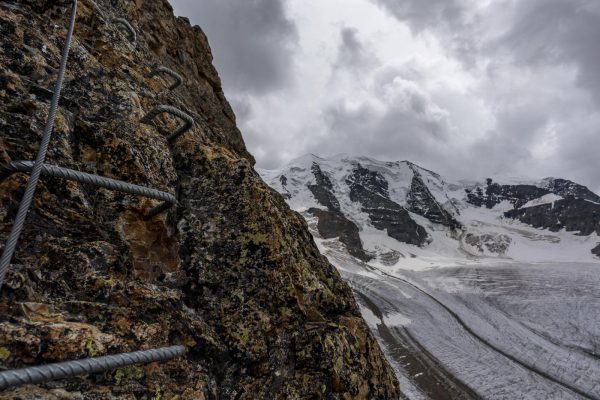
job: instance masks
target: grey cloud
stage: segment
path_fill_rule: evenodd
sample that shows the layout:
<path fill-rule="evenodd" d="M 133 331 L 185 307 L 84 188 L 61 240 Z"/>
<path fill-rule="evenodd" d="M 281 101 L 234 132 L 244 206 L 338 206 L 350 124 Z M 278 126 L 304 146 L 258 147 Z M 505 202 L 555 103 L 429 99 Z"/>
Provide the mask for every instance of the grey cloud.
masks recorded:
<path fill-rule="evenodd" d="M 343 68 L 357 72 L 365 67 L 377 65 L 376 57 L 360 39 L 358 35 L 359 31 L 355 28 L 349 27 L 343 27 L 340 32 L 340 46 L 339 44 L 337 59 L 334 65 L 334 69 Z"/>
<path fill-rule="evenodd" d="M 455 54 L 463 64 L 469 67 L 473 66 L 477 61 L 477 53 L 479 45 L 478 38 L 480 32 L 477 31 L 476 26 L 479 16 L 473 13 L 473 4 L 469 5 L 466 0 L 369 0 L 373 3 L 378 5 L 401 22 L 409 26 L 413 33 L 419 34 L 425 31 L 432 31 L 438 33 L 438 38 L 448 52 Z"/>
<path fill-rule="evenodd" d="M 408 24 L 414 31 L 419 32 L 434 27 L 447 26 L 451 26 L 455 27 L 464 23 L 466 8 L 463 1 L 459 0 L 371 0 L 387 10 L 398 19 Z"/>
<path fill-rule="evenodd" d="M 540 84 L 556 88 L 550 99 L 539 98 L 529 100 L 529 106 L 524 108 L 519 112 L 532 114 L 532 106 L 538 115 L 544 115 L 547 123 L 555 126 L 557 154 L 546 162 L 546 170 L 555 176 L 565 175 L 588 185 L 593 189 L 600 189 L 600 177 L 597 173 L 597 146 L 600 133 L 597 109 L 600 102 L 600 53 L 597 49 L 600 42 L 600 2 L 585 0 L 533 0 L 524 2 L 517 2 L 513 14 L 513 24 L 502 37 L 484 48 L 488 56 L 506 52 L 516 66 L 534 71 L 542 71 L 548 68 L 559 67 L 575 68 L 575 80 L 573 89 L 560 92 L 569 76 L 559 77 L 555 80 L 548 79 Z M 529 135 L 533 135 L 534 127 L 517 122 L 514 128 L 529 129 Z M 576 88 L 590 96 L 591 102 L 583 96 L 577 96 Z M 532 87 L 531 92 L 544 93 L 537 88 Z M 542 141 L 548 139 L 538 134 L 537 140 Z M 542 104 L 543 108 L 536 104 Z"/>
<path fill-rule="evenodd" d="M 177 14 L 189 16 L 193 23 L 199 24 L 208 35 L 214 55 L 216 65 L 223 79 L 226 90 L 236 93 L 247 93 L 260 95 L 286 86 L 290 80 L 295 48 L 297 44 L 298 36 L 295 24 L 285 13 L 285 0 L 171 0 Z"/>
<path fill-rule="evenodd" d="M 310 150 L 316 153 L 323 153 L 323 149 L 331 149 L 330 153 L 339 152 L 361 155 L 367 155 L 386 160 L 394 160 L 400 158 L 408 159 L 438 168 L 446 168 L 444 155 L 448 150 L 448 142 L 453 132 L 447 115 L 413 85 L 407 85 L 396 85 L 387 89 L 393 91 L 384 107 L 374 107 L 368 104 L 363 104 L 358 107 L 350 107 L 342 100 L 332 105 L 324 111 L 323 118 L 328 128 L 329 134 L 316 142 Z"/>
<path fill-rule="evenodd" d="M 587 0 L 534 0 L 523 2 L 519 2 L 515 10 L 514 24 L 506 34 L 492 46 L 492 50 L 502 49 L 507 50 L 513 55 L 514 62 L 521 65 L 534 68 L 550 64 L 574 65 L 577 69 L 577 84 L 591 94 L 599 105 L 600 102 L 600 53 L 597 46 L 600 41 L 600 5 L 596 2 L 591 2 Z"/>
<path fill-rule="evenodd" d="M 481 90 L 481 97 L 495 113 L 496 127 L 472 145 L 467 154 L 473 156 L 473 165 L 478 165 L 485 170 L 544 175 L 570 176 L 595 189 L 600 188 L 600 179 L 594 165 L 597 153 L 593 138 L 600 136 L 600 126 L 597 122 L 597 108 L 600 102 L 600 53 L 597 49 L 600 42 L 600 2 L 591 0 L 536 0 L 499 2 L 481 10 L 466 6 L 465 0 L 370 0 L 382 7 L 400 21 L 408 25 L 415 34 L 424 31 L 432 33 L 446 49 L 447 54 L 459 60 L 468 70 L 478 65 L 486 65 L 488 83 Z M 535 148 L 551 141 L 555 142 L 555 151 L 551 158 L 534 158 Z M 516 83 L 509 93 L 497 94 L 496 90 L 504 91 L 501 84 L 508 74 L 514 74 Z M 491 26 L 501 26 L 502 33 L 498 36 L 490 30 Z M 521 80 L 521 76 L 532 76 L 529 81 Z M 564 71 L 562 76 L 550 71 Z M 588 99 L 579 93 L 587 93 Z M 570 72 L 575 70 L 575 79 Z"/>

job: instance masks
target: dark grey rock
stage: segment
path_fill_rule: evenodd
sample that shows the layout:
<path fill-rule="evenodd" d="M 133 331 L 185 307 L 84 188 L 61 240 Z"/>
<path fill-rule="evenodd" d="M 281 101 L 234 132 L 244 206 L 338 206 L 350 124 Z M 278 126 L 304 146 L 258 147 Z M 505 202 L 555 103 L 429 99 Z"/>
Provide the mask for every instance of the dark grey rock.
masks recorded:
<path fill-rule="evenodd" d="M 595 232 L 600 234 L 600 205 L 586 200 L 571 197 L 549 204 L 545 204 L 533 207 L 512 210 L 505 213 L 506 217 L 517 219 L 534 227 L 548 229 L 555 232 L 565 229 L 572 232 L 577 230 L 582 235 L 589 235 Z"/>
<path fill-rule="evenodd" d="M 313 163 L 311 169 L 316 180 L 316 184 L 307 186 L 319 203 L 324 206 L 330 211 L 340 213 L 340 207 L 339 202 L 333 192 L 333 186 L 329 178 L 321 169 L 317 163 Z"/>
<path fill-rule="evenodd" d="M 414 168 L 412 168 L 414 175 L 411 184 L 410 190 L 407 196 L 408 210 L 426 218 L 435 223 L 441 224 L 448 227 L 453 230 L 461 227 L 461 224 L 446 210 L 439 204 L 423 181 L 420 173 Z"/>
<path fill-rule="evenodd" d="M 368 214 L 373 225 L 378 229 L 387 231 L 388 236 L 402 242 L 421 246 L 426 242 L 427 238 L 426 230 L 412 219 L 406 209 L 389 199 L 388 183 L 382 175 L 376 172 L 364 168 L 358 163 L 346 182 L 350 187 L 350 200 L 362 204 L 362 211 Z"/>
<path fill-rule="evenodd" d="M 317 228 L 320 234 L 323 238 L 328 239 L 339 237 L 340 242 L 344 244 L 351 255 L 363 261 L 368 261 L 373 258 L 365 252 L 360 239 L 358 226 L 353 222 L 347 219 L 343 214 L 314 208 L 310 208 L 309 212 L 318 218 Z"/>
<path fill-rule="evenodd" d="M 467 201 L 471 204 L 480 207 L 484 206 L 490 209 L 496 205 L 504 201 L 508 201 L 517 208 L 522 206 L 531 200 L 538 198 L 550 193 L 550 191 L 533 185 L 501 185 L 497 183 L 493 183 L 491 179 L 488 179 L 486 188 L 479 186 L 472 190 L 467 190 Z"/>

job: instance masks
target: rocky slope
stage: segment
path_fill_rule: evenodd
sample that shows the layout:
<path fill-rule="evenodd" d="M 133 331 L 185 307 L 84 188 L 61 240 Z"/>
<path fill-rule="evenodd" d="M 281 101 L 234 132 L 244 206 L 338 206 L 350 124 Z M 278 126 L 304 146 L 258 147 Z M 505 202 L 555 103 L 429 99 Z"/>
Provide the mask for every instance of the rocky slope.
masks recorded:
<path fill-rule="evenodd" d="M 0 368 L 12 368 L 182 343 L 190 349 L 186 357 L 171 362 L 119 369 L 107 373 L 37 386 L 27 386 L 0 394 L 1 399 L 294 399 L 298 398 L 357 399 L 398 399 L 398 382 L 359 312 L 351 291 L 316 247 L 302 217 L 290 211 L 283 198 L 264 183 L 253 169 L 254 160 L 245 147 L 232 111 L 223 94 L 205 34 L 183 18 L 175 18 L 166 0 L 81 0 L 75 38 L 48 162 L 178 194 L 178 207 L 145 221 L 143 214 L 155 201 L 52 178 L 43 178 L 0 299 Z M 3 162 L 34 158 L 49 106 L 49 101 L 66 29 L 68 2 L 55 0 L 0 1 L 0 147 Z M 176 106 L 195 117 L 194 128 L 170 147 L 163 134 L 175 128 L 177 121 L 163 117 L 158 130 L 139 123 L 144 114 L 160 103 Z M 13 221 L 26 179 L 26 174 L 3 175 L 0 184 L 0 238 L 3 242 Z M 184 77 L 186 83 L 169 96 L 155 97 L 169 83 L 146 75 L 156 63 L 172 68 Z M 110 21 L 120 16 L 129 20 L 139 35 L 136 45 L 129 43 L 123 31 Z M 326 208 L 346 225 L 332 198 Z M 357 238 L 354 227 L 347 228 L 349 242 Z M 395 213 L 407 216 L 400 208 Z"/>
<path fill-rule="evenodd" d="M 600 254 L 600 197 L 582 185 L 563 179 L 548 178 L 540 181 L 520 181 L 497 183 L 489 177 L 485 183 L 452 182 L 435 173 L 408 162 L 383 162 L 364 157 L 336 156 L 326 159 L 309 155 L 300 158 L 279 170 L 261 172 L 267 181 L 277 190 L 284 194 L 292 207 L 300 211 L 310 208 L 311 214 L 319 216 L 317 228 L 320 236 L 326 239 L 340 236 L 351 254 L 364 261 L 385 265 L 394 265 L 402 258 L 430 259 L 444 257 L 448 259 L 488 256 L 530 261 L 543 261 L 544 256 L 552 260 L 559 253 L 560 259 L 594 261 L 594 255 Z M 336 212 L 336 221 L 327 216 L 327 212 Z M 351 243 L 346 239 L 352 231 Z M 412 264 L 405 260 L 400 265 Z M 345 220 L 342 226 L 337 220 Z"/>

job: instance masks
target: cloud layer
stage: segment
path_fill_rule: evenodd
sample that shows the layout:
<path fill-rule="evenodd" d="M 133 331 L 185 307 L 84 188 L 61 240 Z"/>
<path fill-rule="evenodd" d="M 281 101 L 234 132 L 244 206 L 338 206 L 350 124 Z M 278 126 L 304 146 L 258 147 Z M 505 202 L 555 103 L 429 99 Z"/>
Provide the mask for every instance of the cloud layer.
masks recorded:
<path fill-rule="evenodd" d="M 334 0 L 241 0 L 173 0 L 176 11 L 202 26 L 209 36 L 228 96 L 236 110 L 246 140 L 260 167 L 275 167 L 309 151 L 324 156 L 342 152 L 392 160 L 407 159 L 452 177 L 477 179 L 490 175 L 558 176 L 573 179 L 600 192 L 600 176 L 596 173 L 600 115 L 600 53 L 596 48 L 600 38 L 600 3 L 594 0 Z"/>

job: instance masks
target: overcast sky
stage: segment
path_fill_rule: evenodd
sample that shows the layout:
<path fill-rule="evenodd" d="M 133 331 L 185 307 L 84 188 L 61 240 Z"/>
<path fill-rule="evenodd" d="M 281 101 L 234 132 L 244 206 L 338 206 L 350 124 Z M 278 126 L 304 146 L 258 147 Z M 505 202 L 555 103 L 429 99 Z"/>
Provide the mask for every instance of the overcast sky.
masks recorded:
<path fill-rule="evenodd" d="M 325 156 L 341 153 L 370 156 L 382 160 L 408 160 L 452 178 L 478 179 L 490 175 L 541 177 L 552 176 L 570 178 L 600 192 L 599 154 L 600 145 L 600 0 L 170 0 L 178 15 L 187 16 L 207 33 L 227 96 L 235 110 L 247 144 L 261 168 L 275 168 L 307 152 Z"/>

